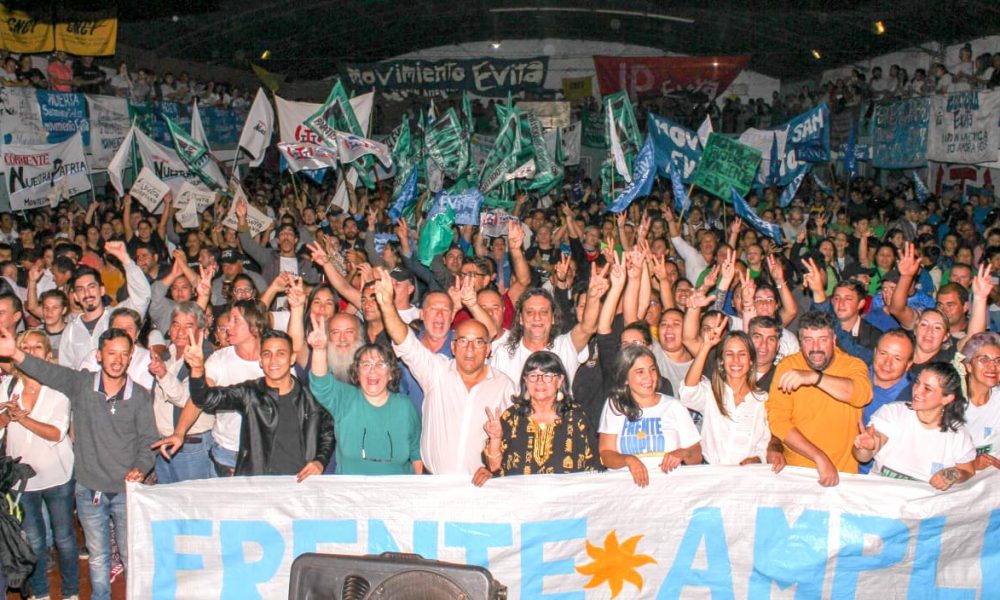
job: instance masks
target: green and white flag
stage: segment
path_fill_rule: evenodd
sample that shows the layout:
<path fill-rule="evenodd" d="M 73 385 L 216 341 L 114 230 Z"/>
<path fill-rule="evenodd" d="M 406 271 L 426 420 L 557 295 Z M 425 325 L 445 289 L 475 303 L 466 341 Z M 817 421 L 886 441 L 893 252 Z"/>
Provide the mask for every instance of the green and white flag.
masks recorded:
<path fill-rule="evenodd" d="M 522 156 L 524 152 L 520 123 L 520 113 L 515 109 L 502 111 L 504 116 L 501 128 L 496 138 L 492 149 L 487 157 L 479 177 L 479 186 L 484 194 L 492 193 L 503 196 L 513 195 L 513 189 L 492 191 L 500 185 L 511 180 L 507 176 L 513 173 L 528 160 L 531 156 Z"/>
<path fill-rule="evenodd" d="M 202 121 L 199 108 L 199 102 L 196 97 L 192 102 L 191 138 L 206 148 L 209 153 L 212 152 Z"/>
<path fill-rule="evenodd" d="M 342 83 L 338 80 L 334 85 L 327 99 L 316 112 L 305 119 L 303 124 L 317 135 L 323 145 L 333 148 L 337 148 L 337 131 L 347 132 L 364 138 L 368 133 L 361 128 Z M 368 155 L 362 157 L 353 165 L 360 181 L 370 189 L 374 188 L 374 180 L 370 174 L 374 165 L 374 159 Z"/>
<path fill-rule="evenodd" d="M 620 188 L 630 182 L 633 164 L 642 143 L 642 138 L 636 121 L 631 102 L 623 90 L 604 97 L 603 108 L 605 119 L 605 137 L 609 142 L 609 153 L 601 168 L 600 175 L 602 187 L 602 199 L 607 203 L 613 202 L 614 188 Z"/>
<path fill-rule="evenodd" d="M 525 117 L 530 137 L 530 147 L 536 169 L 534 175 L 519 185 L 521 189 L 535 192 L 540 195 L 547 194 L 563 182 L 563 169 L 553 158 L 549 152 L 544 135 L 544 131 L 540 121 L 534 114 L 528 113 Z"/>
<path fill-rule="evenodd" d="M 174 146 L 177 154 L 192 173 L 196 175 L 209 186 L 218 189 L 224 189 L 228 184 L 221 170 L 209 153 L 207 148 L 193 139 L 185 130 L 167 116 L 163 115 L 174 142 Z"/>
<path fill-rule="evenodd" d="M 443 115 L 428 124 L 424 141 L 425 153 L 447 177 L 456 180 L 466 174 L 470 158 L 469 153 L 469 139 L 466 127 L 454 109 L 449 108 Z"/>

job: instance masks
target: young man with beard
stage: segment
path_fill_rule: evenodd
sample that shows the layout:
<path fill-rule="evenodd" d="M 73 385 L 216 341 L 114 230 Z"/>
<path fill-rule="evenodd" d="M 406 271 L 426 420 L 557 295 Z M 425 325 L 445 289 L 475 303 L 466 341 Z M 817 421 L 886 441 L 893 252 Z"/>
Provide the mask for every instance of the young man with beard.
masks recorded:
<path fill-rule="evenodd" d="M 393 286 L 387 275 L 379 269 L 375 286 L 376 297 L 381 309 L 387 332 L 393 343 L 393 350 L 405 363 L 423 390 L 421 458 L 431 473 L 473 475 L 482 465 L 481 453 L 486 441 L 484 427 L 488 411 L 504 411 L 510 404 L 510 400 L 516 390 L 514 384 L 507 376 L 491 367 L 486 362 L 491 350 L 488 328 L 476 319 L 464 321 L 456 328 L 449 347 L 454 358 L 449 358 L 419 342 L 416 335 L 402 321 L 393 303 Z"/>
<path fill-rule="evenodd" d="M 756 354 L 756 381 L 761 390 L 770 390 L 776 368 L 775 362 L 777 357 L 782 328 L 780 324 L 775 318 L 767 316 L 758 316 L 751 319 L 748 328 L 748 334 L 754 346 Z"/>
<path fill-rule="evenodd" d="M 100 335 L 108 328 L 111 313 L 105 309 L 103 299 L 106 291 L 96 270 L 86 267 L 78 267 L 70 283 L 73 299 L 82 309 L 81 313 L 72 314 L 60 340 L 59 353 L 59 364 L 76 369 L 97 348 Z M 134 309 L 141 317 L 145 315 L 151 295 L 150 287 L 143 272 L 134 263 L 129 256 L 122 241 L 106 242 L 105 250 L 108 254 L 117 258 L 124 267 L 129 298 L 117 306 Z"/>
<path fill-rule="evenodd" d="M 175 304 L 169 329 L 170 344 L 166 361 L 153 354 L 149 370 L 156 378 L 156 384 L 153 390 L 153 407 L 158 433 L 164 437 L 171 436 L 190 398 L 189 381 L 190 370 L 183 358 L 185 350 L 192 336 L 198 337 L 204 334 L 206 324 L 204 311 L 195 302 L 186 301 Z M 211 434 L 215 419 L 213 415 L 203 413 L 185 434 L 183 447 L 171 457 L 157 456 L 156 469 L 158 482 L 163 484 L 198 479 L 213 478 L 214 470 L 209 453 Z"/>
<path fill-rule="evenodd" d="M 767 404 L 768 418 L 772 433 L 784 443 L 786 461 L 791 465 L 810 467 L 818 469 L 820 485 L 828 487 L 839 484 L 839 472 L 858 473 L 858 462 L 851 453 L 863 407 L 871 403 L 872 391 L 865 363 L 841 351 L 835 344 L 837 323 L 831 314 L 819 311 L 810 311 L 800 318 L 798 335 L 802 351 L 781 360 L 775 373 Z"/>
<path fill-rule="evenodd" d="M 260 365 L 264 377 L 234 385 L 209 386 L 206 379 L 207 369 L 203 349 L 204 336 L 192 333 L 183 357 L 190 369 L 191 406 L 209 413 L 232 412 L 242 415 L 239 450 L 234 469 L 236 475 L 296 475 L 299 483 L 310 476 L 322 473 L 333 452 L 334 440 L 333 420 L 329 412 L 316 402 L 308 386 L 303 385 L 290 373 L 294 358 L 291 338 L 282 331 L 268 330 L 260 336 Z M 166 458 L 184 444 L 183 436 L 176 433 L 153 444 Z"/>
<path fill-rule="evenodd" d="M 11 358 L 15 365 L 30 377 L 66 395 L 71 401 L 76 485 L 75 491 L 77 510 L 89 553 L 90 579 L 93 599 L 110 600 L 111 545 L 110 538 L 110 521 L 114 520 L 117 542 L 123 565 L 128 566 L 125 482 L 140 482 L 153 467 L 155 455 L 148 450 L 157 438 L 150 395 L 147 390 L 133 383 L 127 372 L 133 348 L 132 338 L 123 330 L 110 328 L 99 335 L 98 352 L 101 372 L 78 371 L 50 363 L 26 354 L 17 348 L 12 333 L 0 330 L 0 356 Z"/>
<path fill-rule="evenodd" d="M 832 297 L 828 299 L 825 290 L 825 283 L 814 260 L 808 259 L 804 261 L 807 272 L 805 279 L 812 296 L 814 310 L 821 310 L 833 314 L 839 322 L 840 328 L 836 331 L 838 345 L 848 353 L 867 363 L 871 362 L 873 350 L 881 334 L 880 330 L 861 318 L 860 311 L 867 297 L 865 285 L 855 279 L 849 279 L 838 282 L 834 288 Z"/>

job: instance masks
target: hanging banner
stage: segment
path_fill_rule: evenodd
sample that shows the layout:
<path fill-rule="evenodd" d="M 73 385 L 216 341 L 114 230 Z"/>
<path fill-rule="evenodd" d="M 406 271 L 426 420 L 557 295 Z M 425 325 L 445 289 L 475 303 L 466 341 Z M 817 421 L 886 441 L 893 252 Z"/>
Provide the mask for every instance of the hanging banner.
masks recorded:
<path fill-rule="evenodd" d="M 3 169 L 5 173 L 6 189 L 12 211 L 27 210 L 49 205 L 53 189 L 59 185 L 61 197 L 68 197 L 92 190 L 81 135 L 77 134 L 58 144 L 28 145 L 5 145 L 3 149 Z"/>
<path fill-rule="evenodd" d="M 50 52 L 54 49 L 54 29 L 51 23 L 43 22 L 35 19 L 25 12 L 17 10 L 10 10 L 0 4 L 0 46 L 5 50 L 16 53 L 30 54 Z"/>
<path fill-rule="evenodd" d="M 699 138 L 697 133 L 664 117 L 649 112 L 647 123 L 647 129 L 653 142 L 656 153 L 655 161 L 660 177 L 671 178 L 670 163 L 675 164 L 685 184 L 691 184 L 695 169 L 702 155 Z"/>
<path fill-rule="evenodd" d="M 130 126 L 127 101 L 123 98 L 109 96 L 85 95 L 89 115 L 90 131 L 90 141 L 88 148 L 91 155 L 90 166 L 94 169 L 102 169 L 106 168 L 128 133 Z"/>
<path fill-rule="evenodd" d="M 879 168 L 899 169 L 908 168 L 919 168 L 927 165 L 927 141 L 930 118 L 930 98 L 921 97 L 876 104 L 873 109 L 872 132 L 873 166 Z"/>
<path fill-rule="evenodd" d="M 41 125 L 41 118 L 36 91 L 31 88 L 19 88 L 0 86 L 0 132 L 3 144 L 33 145 L 47 143 L 48 134 Z"/>
<path fill-rule="evenodd" d="M 543 87 L 548 65 L 548 57 L 541 56 L 521 59 L 481 58 L 432 61 L 416 59 L 393 60 L 376 63 L 345 63 L 340 66 L 342 80 L 354 90 L 375 90 L 381 92 L 436 96 L 465 91 L 481 96 L 503 97 L 510 93 L 539 90 Z"/>
<path fill-rule="evenodd" d="M 89 19 L 75 19 L 57 23 L 55 27 L 55 50 L 62 51 L 78 56 L 113 56 L 116 52 L 117 32 L 118 22 L 117 18 Z"/>
<path fill-rule="evenodd" d="M 508 590 L 508 598 L 791 598 L 996 598 L 1000 585 L 1000 528 L 1000 473 L 993 469 L 944 493 L 924 483 L 842 474 L 837 488 L 819 487 L 815 471 L 789 466 L 776 476 L 765 466 L 727 467 L 691 466 L 666 475 L 651 471 L 647 488 L 636 487 L 627 472 L 509 477 L 490 480 L 481 489 L 459 476 L 314 476 L 298 484 L 293 477 L 238 477 L 149 486 L 128 483 L 129 598 L 236 599 L 287 599 L 292 560 L 305 552 L 363 555 L 387 551 L 416 553 L 430 559 L 484 567 Z"/>
<path fill-rule="evenodd" d="M 742 144 L 721 134 L 711 133 L 707 144 L 693 176 L 693 183 L 704 190 L 727 201 L 731 198 L 731 188 L 735 188 L 741 195 L 745 195 L 750 188 L 761 160 L 761 154 L 759 150 Z"/>
<path fill-rule="evenodd" d="M 42 127 L 48 132 L 47 143 L 57 143 L 67 139 L 79 131 L 82 135 L 84 146 L 90 146 L 90 122 L 87 111 L 87 104 L 84 94 L 52 92 L 37 89 L 37 99 L 39 107 Z"/>
<path fill-rule="evenodd" d="M 739 74 L 749 64 L 750 56 L 650 57 L 593 56 L 601 95 L 625 90 L 631 98 L 660 97 L 678 93 L 702 95 L 712 100 L 726 90 Z"/>
<path fill-rule="evenodd" d="M 609 148 L 609 142 L 607 138 L 606 127 L 606 119 L 603 109 L 597 111 L 583 110 L 581 116 L 581 121 L 583 130 L 582 137 L 582 144 L 590 148 L 601 149 L 605 150 Z"/>
<path fill-rule="evenodd" d="M 575 104 L 589 97 L 593 96 L 593 76 L 587 74 L 587 76 L 575 78 L 562 78 L 562 89 L 565 100 Z"/>
<path fill-rule="evenodd" d="M 1000 139 L 1000 91 L 982 92 L 973 91 L 935 96 L 931 98 L 931 116 L 927 140 L 927 158 L 934 161 L 967 164 L 973 164 L 997 161 Z"/>

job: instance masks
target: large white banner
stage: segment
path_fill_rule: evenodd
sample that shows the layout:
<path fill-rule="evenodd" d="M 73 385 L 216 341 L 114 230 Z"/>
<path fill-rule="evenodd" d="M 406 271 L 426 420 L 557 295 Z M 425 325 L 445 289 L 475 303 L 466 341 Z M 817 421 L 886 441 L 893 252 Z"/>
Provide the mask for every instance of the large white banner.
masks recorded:
<path fill-rule="evenodd" d="M 1000 143 L 1000 91 L 984 92 L 971 91 L 931 97 L 931 115 L 927 137 L 927 158 L 932 161 L 969 164 L 997 162 Z"/>
<path fill-rule="evenodd" d="M 173 196 L 178 196 L 184 183 L 188 182 L 199 189 L 208 189 L 197 174 L 192 173 L 178 155 L 174 149 L 166 147 L 158 143 L 141 131 L 138 127 L 133 127 L 136 144 L 143 166 L 150 168 L 158 178 L 169 186 Z"/>
<path fill-rule="evenodd" d="M 49 205 L 54 196 L 66 198 L 92 190 L 81 134 L 78 132 L 67 140 L 58 144 L 19 145 L 9 144 L 3 146 L 3 167 L 8 197 L 12 211 L 27 210 Z"/>
<path fill-rule="evenodd" d="M 477 489 L 464 476 L 313 477 L 300 484 L 291 477 L 217 479 L 161 486 L 128 485 L 129 599 L 285 599 L 292 560 L 302 553 L 376 554 L 385 551 L 413 552 L 443 561 L 484 566 L 509 590 L 511 598 L 676 598 L 958 598 L 1000 599 L 1000 473 L 990 470 L 944 494 L 923 483 L 844 475 L 836 488 L 819 487 L 815 471 L 789 467 L 776 476 L 765 466 L 731 467 L 685 467 L 669 475 L 652 472 L 648 488 L 637 488 L 627 473 L 522 476 L 491 480 Z"/>
<path fill-rule="evenodd" d="M 42 125 L 40 108 L 34 88 L 17 88 L 0 86 L 0 142 L 5 144 L 29 145 L 46 143 L 48 133 Z"/>
<path fill-rule="evenodd" d="M 321 141 L 315 133 L 302 123 L 318 111 L 322 105 L 317 103 L 299 102 L 286 100 L 278 96 L 274 96 L 278 119 L 280 142 L 303 142 L 317 144 Z M 374 92 L 370 92 L 350 99 L 350 103 L 361 128 L 367 132 L 369 128 L 370 118 L 373 106 Z"/>
<path fill-rule="evenodd" d="M 90 124 L 90 140 L 89 151 L 91 155 L 91 168 L 96 169 L 105 169 L 127 136 L 130 126 L 127 100 L 123 98 L 104 96 L 86 95 Z"/>

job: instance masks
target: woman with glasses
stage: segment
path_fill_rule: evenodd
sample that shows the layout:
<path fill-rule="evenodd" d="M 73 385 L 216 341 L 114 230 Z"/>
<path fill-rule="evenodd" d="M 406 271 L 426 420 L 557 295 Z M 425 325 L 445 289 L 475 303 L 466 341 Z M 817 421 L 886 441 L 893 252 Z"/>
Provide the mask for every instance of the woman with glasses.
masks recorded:
<path fill-rule="evenodd" d="M 971 478 L 975 473 L 976 448 L 964 424 L 966 404 L 961 384 L 961 376 L 952 364 L 935 362 L 921 367 L 912 388 L 912 400 L 908 402 L 894 402 L 884 405 L 873 414 L 867 428 L 859 421 L 859 435 L 855 438 L 853 453 L 858 462 L 876 461 L 871 473 L 891 478 L 929 482 L 931 486 L 942 491 Z"/>
<path fill-rule="evenodd" d="M 667 474 L 682 464 L 698 464 L 702 463 L 701 437 L 687 410 L 676 399 L 658 393 L 659 374 L 652 351 L 641 345 L 632 345 L 622 349 L 617 363 L 614 388 L 603 411 L 600 429 L 600 461 L 608 469 L 628 468 L 637 486 L 644 487 L 649 484 L 649 469 L 657 469 Z"/>
<path fill-rule="evenodd" d="M 573 403 L 569 389 L 567 372 L 557 354 L 547 351 L 537 351 L 529 356 L 523 367 L 520 384 L 521 393 L 512 398 L 513 405 L 502 413 L 497 408 L 491 413 L 485 427 L 489 439 L 483 452 L 486 468 L 478 470 L 473 479 L 474 484 L 481 485 L 492 476 L 564 473 L 597 470 L 598 463 L 594 448 L 592 431 L 581 409 Z"/>
<path fill-rule="evenodd" d="M 977 456 L 974 464 L 977 471 L 992 468 L 1000 468 L 1000 388 L 997 387 L 1000 382 L 1000 335 L 990 332 L 985 332 L 972 335 L 964 346 L 964 359 L 962 363 L 966 375 L 968 402 L 965 412 L 966 427 L 976 448 Z"/>
<path fill-rule="evenodd" d="M 336 474 L 381 475 L 423 473 L 423 465 L 420 455 L 421 420 L 412 401 L 406 396 L 399 393 L 400 368 L 394 353 L 380 345 L 367 344 L 358 349 L 349 373 L 351 384 L 340 382 L 329 371 L 327 330 L 326 319 L 314 315 L 307 342 L 312 349 L 310 387 L 317 401 L 334 416 L 336 442 Z"/>

